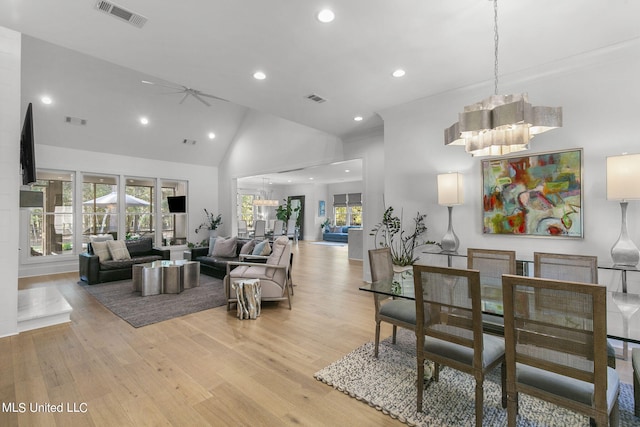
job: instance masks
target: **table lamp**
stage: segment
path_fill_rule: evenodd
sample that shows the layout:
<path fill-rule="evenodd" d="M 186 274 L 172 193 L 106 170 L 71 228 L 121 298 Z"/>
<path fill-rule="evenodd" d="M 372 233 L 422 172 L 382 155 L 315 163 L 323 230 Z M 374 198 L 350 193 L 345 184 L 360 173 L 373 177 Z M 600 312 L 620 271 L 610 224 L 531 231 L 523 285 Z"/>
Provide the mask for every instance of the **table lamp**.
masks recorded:
<path fill-rule="evenodd" d="M 453 206 L 463 204 L 463 176 L 459 173 L 456 172 L 452 173 L 441 174 L 437 175 L 438 195 L 438 205 L 447 206 L 449 216 L 448 229 L 441 241 L 441 247 L 443 251 L 450 252 L 456 252 L 459 246 L 459 240 L 453 230 L 452 221 L 452 212 Z"/>
<path fill-rule="evenodd" d="M 635 200 L 640 199 L 640 187 L 638 184 L 640 181 L 640 154 L 627 155 L 607 157 L 606 169 L 607 177 L 607 200 L 620 200 L 621 212 L 621 231 L 618 239 L 611 249 L 611 256 L 615 265 L 624 266 L 636 266 L 640 259 L 640 253 L 637 247 L 629 237 L 627 229 L 626 219 L 626 215 L 628 200 Z"/>

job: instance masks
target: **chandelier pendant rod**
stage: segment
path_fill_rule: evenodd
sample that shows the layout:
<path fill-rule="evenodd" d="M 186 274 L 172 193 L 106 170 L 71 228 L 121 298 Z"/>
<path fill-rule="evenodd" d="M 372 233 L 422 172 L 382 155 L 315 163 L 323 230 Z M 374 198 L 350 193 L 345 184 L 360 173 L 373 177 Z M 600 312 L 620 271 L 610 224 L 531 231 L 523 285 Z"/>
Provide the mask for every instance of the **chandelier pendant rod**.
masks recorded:
<path fill-rule="evenodd" d="M 499 65 L 498 61 L 499 49 L 499 44 L 498 21 L 498 9 L 497 0 L 493 0 L 494 8 L 494 69 L 494 94 L 498 96 L 498 77 Z"/>

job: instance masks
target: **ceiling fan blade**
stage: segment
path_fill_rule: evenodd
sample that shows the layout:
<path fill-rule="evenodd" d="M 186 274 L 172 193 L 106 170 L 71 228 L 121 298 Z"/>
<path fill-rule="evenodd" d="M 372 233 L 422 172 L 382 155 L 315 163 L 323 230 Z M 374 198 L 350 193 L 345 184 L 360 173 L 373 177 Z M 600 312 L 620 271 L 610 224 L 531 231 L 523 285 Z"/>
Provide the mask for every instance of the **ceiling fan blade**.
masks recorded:
<path fill-rule="evenodd" d="M 149 81 L 143 80 L 142 79 L 142 83 L 150 85 L 158 86 L 173 89 L 182 92 L 186 89 L 184 86 L 174 86 L 166 85 Z"/>
<path fill-rule="evenodd" d="M 212 95 L 203 93 L 202 92 L 198 92 L 197 95 L 211 98 L 223 101 L 225 102 L 229 102 L 229 100 Z"/>
<path fill-rule="evenodd" d="M 180 101 L 179 104 L 183 104 L 183 103 L 189 95 L 188 91 L 187 93 L 185 93 L 183 97 Z"/>
<path fill-rule="evenodd" d="M 191 91 L 191 95 L 198 100 L 204 104 L 209 107 L 212 105 L 210 104 L 200 97 L 200 94 L 192 92 Z"/>

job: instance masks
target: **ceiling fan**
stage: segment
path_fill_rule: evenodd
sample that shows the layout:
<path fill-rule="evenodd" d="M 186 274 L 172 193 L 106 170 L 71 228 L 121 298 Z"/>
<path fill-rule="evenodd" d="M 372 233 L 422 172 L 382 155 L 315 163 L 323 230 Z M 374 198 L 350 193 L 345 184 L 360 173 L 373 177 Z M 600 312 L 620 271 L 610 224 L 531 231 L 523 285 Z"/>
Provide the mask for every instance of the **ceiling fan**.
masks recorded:
<path fill-rule="evenodd" d="M 227 99 L 221 98 L 213 95 L 207 94 L 195 89 L 180 85 L 178 86 L 171 86 L 144 80 L 142 80 L 142 83 L 152 85 L 164 87 L 172 89 L 176 91 L 171 93 L 180 93 L 184 94 L 184 95 L 178 104 L 181 104 L 185 101 L 187 97 L 191 96 L 204 104 L 209 107 L 212 105 L 203 98 L 204 97 L 215 99 L 226 102 L 230 102 Z"/>

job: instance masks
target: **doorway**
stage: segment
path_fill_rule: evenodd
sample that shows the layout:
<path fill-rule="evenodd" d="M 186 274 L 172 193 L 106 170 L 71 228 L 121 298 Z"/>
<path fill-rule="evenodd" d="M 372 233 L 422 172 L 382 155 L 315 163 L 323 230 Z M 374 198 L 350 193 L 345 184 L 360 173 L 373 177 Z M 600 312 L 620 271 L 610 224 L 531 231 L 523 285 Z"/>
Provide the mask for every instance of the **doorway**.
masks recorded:
<path fill-rule="evenodd" d="M 288 199 L 290 203 L 292 210 L 291 219 L 296 219 L 296 225 L 298 229 L 298 239 L 303 240 L 304 232 L 304 220 L 305 216 L 304 214 L 305 198 L 304 194 L 299 196 L 289 196 Z"/>

